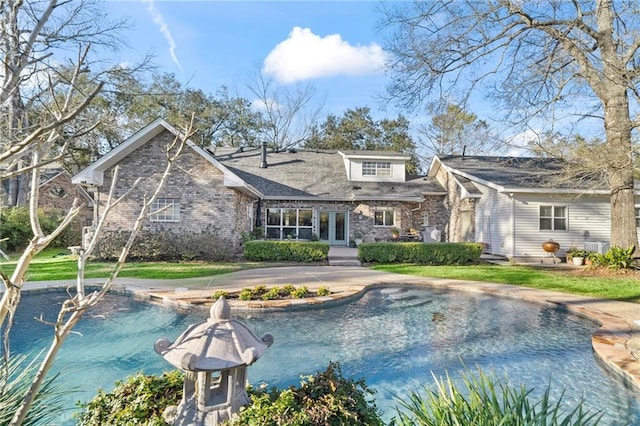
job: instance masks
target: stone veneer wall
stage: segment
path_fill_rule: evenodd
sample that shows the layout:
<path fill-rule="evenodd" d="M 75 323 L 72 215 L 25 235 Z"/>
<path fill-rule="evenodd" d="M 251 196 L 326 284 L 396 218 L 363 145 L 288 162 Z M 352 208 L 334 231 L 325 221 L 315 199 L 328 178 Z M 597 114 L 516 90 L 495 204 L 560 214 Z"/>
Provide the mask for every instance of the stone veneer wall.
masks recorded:
<path fill-rule="evenodd" d="M 253 201 L 247 196 L 223 185 L 223 173 L 193 150 L 187 147 L 175 164 L 159 196 L 163 198 L 180 198 L 180 222 L 153 222 L 147 219 L 142 228 L 152 232 L 164 231 L 181 232 L 200 232 L 215 233 L 216 237 L 232 242 L 235 249 L 239 247 L 242 232 L 250 230 L 250 211 Z M 167 145 L 173 141 L 174 137 L 170 132 L 164 131 L 153 139 L 131 153 L 119 162 L 120 169 L 117 195 L 121 195 L 130 188 L 138 177 L 142 177 L 141 184 L 109 215 L 105 230 L 130 229 L 142 206 L 142 201 L 145 194 L 151 195 L 155 189 L 166 166 L 165 150 Z M 100 204 L 98 208 L 103 208 L 107 193 L 111 185 L 112 169 L 105 171 L 104 182 L 98 197 Z"/>
<path fill-rule="evenodd" d="M 270 208 L 301 209 L 312 209 L 314 213 L 313 219 L 314 227 L 313 231 L 317 236 L 317 213 L 323 211 L 345 211 L 349 213 L 348 233 L 349 239 L 355 239 L 355 234 L 360 233 L 363 237 L 364 242 L 384 241 L 391 237 L 390 227 L 374 227 L 374 211 L 379 210 L 395 211 L 396 217 L 396 226 L 401 229 L 414 228 L 421 230 L 422 214 L 425 210 L 429 211 L 430 223 L 442 230 L 446 222 L 446 213 L 442 207 L 443 197 L 426 197 L 424 203 L 413 203 L 390 201 L 344 202 L 274 201 L 270 200 L 263 203 L 262 222 L 266 224 L 266 210 Z"/>
<path fill-rule="evenodd" d="M 436 176 L 436 180 L 447 190 L 448 194 L 444 201 L 444 206 L 449 216 L 445 230 L 447 241 L 454 242 L 463 242 L 462 229 L 461 212 L 466 211 L 471 212 L 471 220 L 472 234 L 475 238 L 475 204 L 468 199 L 461 199 L 461 189 L 455 179 L 441 166 Z"/>

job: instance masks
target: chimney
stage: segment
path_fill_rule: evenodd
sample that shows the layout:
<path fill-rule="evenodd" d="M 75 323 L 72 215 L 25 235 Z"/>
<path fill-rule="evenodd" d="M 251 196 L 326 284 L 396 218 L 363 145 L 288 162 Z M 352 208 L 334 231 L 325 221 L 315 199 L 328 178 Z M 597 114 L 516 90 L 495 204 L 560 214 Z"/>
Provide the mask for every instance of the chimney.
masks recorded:
<path fill-rule="evenodd" d="M 262 142 L 261 151 L 261 162 L 259 167 L 262 168 L 267 168 L 267 159 L 266 161 L 267 155 L 267 145 L 266 141 L 264 141 Z"/>

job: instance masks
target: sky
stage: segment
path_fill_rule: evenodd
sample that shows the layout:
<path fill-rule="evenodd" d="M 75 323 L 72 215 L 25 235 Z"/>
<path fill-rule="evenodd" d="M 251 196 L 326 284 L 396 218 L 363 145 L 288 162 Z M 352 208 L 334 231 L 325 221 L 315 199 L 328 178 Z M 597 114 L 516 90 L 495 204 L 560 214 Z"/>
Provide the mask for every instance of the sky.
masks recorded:
<path fill-rule="evenodd" d="M 316 89 L 316 100 L 323 103 L 323 117 L 330 112 L 340 116 L 348 108 L 368 106 L 376 118 L 395 118 L 400 111 L 381 102 L 380 98 L 388 82 L 383 69 L 387 55 L 383 48 L 383 34 L 377 30 L 379 18 L 378 1 L 236 1 L 112 0 L 106 2 L 107 11 L 112 18 L 127 17 L 133 27 L 126 32 L 128 48 L 120 52 L 120 60 L 134 62 L 148 52 L 153 53 L 161 72 L 173 73 L 179 81 L 209 93 L 214 93 L 223 85 L 227 86 L 231 94 L 253 100 L 247 85 L 258 70 L 279 84 L 287 87 L 311 85 Z"/>

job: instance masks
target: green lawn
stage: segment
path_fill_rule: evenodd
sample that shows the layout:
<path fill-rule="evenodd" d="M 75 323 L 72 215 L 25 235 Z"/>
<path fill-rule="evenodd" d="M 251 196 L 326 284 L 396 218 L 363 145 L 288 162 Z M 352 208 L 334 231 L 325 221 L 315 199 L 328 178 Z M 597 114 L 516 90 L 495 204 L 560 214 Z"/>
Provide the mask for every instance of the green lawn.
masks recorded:
<path fill-rule="evenodd" d="M 229 263 L 225 262 L 214 263 L 195 262 L 127 262 L 119 274 L 120 277 L 155 279 L 171 279 L 209 276 L 233 272 L 241 270 L 267 266 L 258 262 Z M 54 248 L 45 250 L 37 255 L 32 262 L 28 272 L 28 281 L 45 281 L 75 279 L 77 274 L 77 257 L 68 254 L 68 250 Z M 115 263 L 103 262 L 88 262 L 85 269 L 85 278 L 98 278 L 107 277 Z M 18 255 L 10 256 L 10 261 L 0 261 L 0 271 L 10 276 L 15 267 Z"/>
<path fill-rule="evenodd" d="M 600 275 L 559 269 L 534 266 L 509 265 L 505 266 L 486 264 L 467 266 L 438 266 L 394 265 L 379 265 L 372 267 L 378 270 L 410 275 L 512 284 L 534 288 L 578 294 L 636 303 L 640 303 L 640 274 L 614 274 Z M 132 262 L 126 263 L 120 275 L 122 277 L 156 279 L 172 279 L 210 276 L 259 267 L 276 266 L 272 263 L 249 262 L 225 263 L 187 262 Z M 29 268 L 28 281 L 47 281 L 76 278 L 77 260 L 64 249 L 47 249 L 38 255 Z M 108 276 L 114 263 L 98 262 L 88 262 L 85 275 L 88 278 L 100 278 Z M 0 270 L 8 275 L 14 270 L 16 255 L 9 261 L 0 261 Z"/>
<path fill-rule="evenodd" d="M 635 303 L 640 303 L 640 275 L 632 273 L 603 274 L 605 275 L 590 274 L 588 270 L 569 270 L 546 268 L 535 266 L 509 265 L 505 266 L 486 264 L 467 266 L 431 266 L 409 265 L 379 265 L 372 267 L 377 270 L 417 276 L 445 278 L 510 284 L 533 288 L 585 295 Z"/>

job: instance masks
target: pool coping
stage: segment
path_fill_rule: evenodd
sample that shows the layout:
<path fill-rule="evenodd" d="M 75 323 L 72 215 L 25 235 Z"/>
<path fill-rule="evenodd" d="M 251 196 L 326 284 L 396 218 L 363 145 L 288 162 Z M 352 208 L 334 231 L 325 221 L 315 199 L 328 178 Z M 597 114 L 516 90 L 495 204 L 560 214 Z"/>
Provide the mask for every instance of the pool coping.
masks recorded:
<path fill-rule="evenodd" d="M 622 302 L 505 284 L 411 276 L 378 271 L 361 267 L 313 266 L 291 266 L 248 270 L 212 277 L 176 280 L 148 280 L 121 278 L 116 279 L 114 288 L 133 293 L 137 297 L 157 302 L 180 309 L 195 305 L 206 306 L 214 301 L 211 296 L 215 290 L 238 291 L 245 287 L 264 285 L 268 287 L 292 284 L 297 286 L 304 285 L 313 291 L 322 286 L 329 287 L 333 295 L 308 298 L 265 301 L 247 301 L 229 300 L 233 310 L 280 310 L 320 308 L 351 301 L 360 297 L 368 290 L 375 287 L 404 286 L 425 286 L 465 292 L 478 292 L 556 306 L 596 322 L 600 327 L 592 334 L 592 348 L 604 366 L 621 378 L 625 384 L 629 384 L 640 390 L 640 305 L 627 302 Z M 56 287 L 75 284 L 68 282 L 26 283 L 25 289 Z"/>

